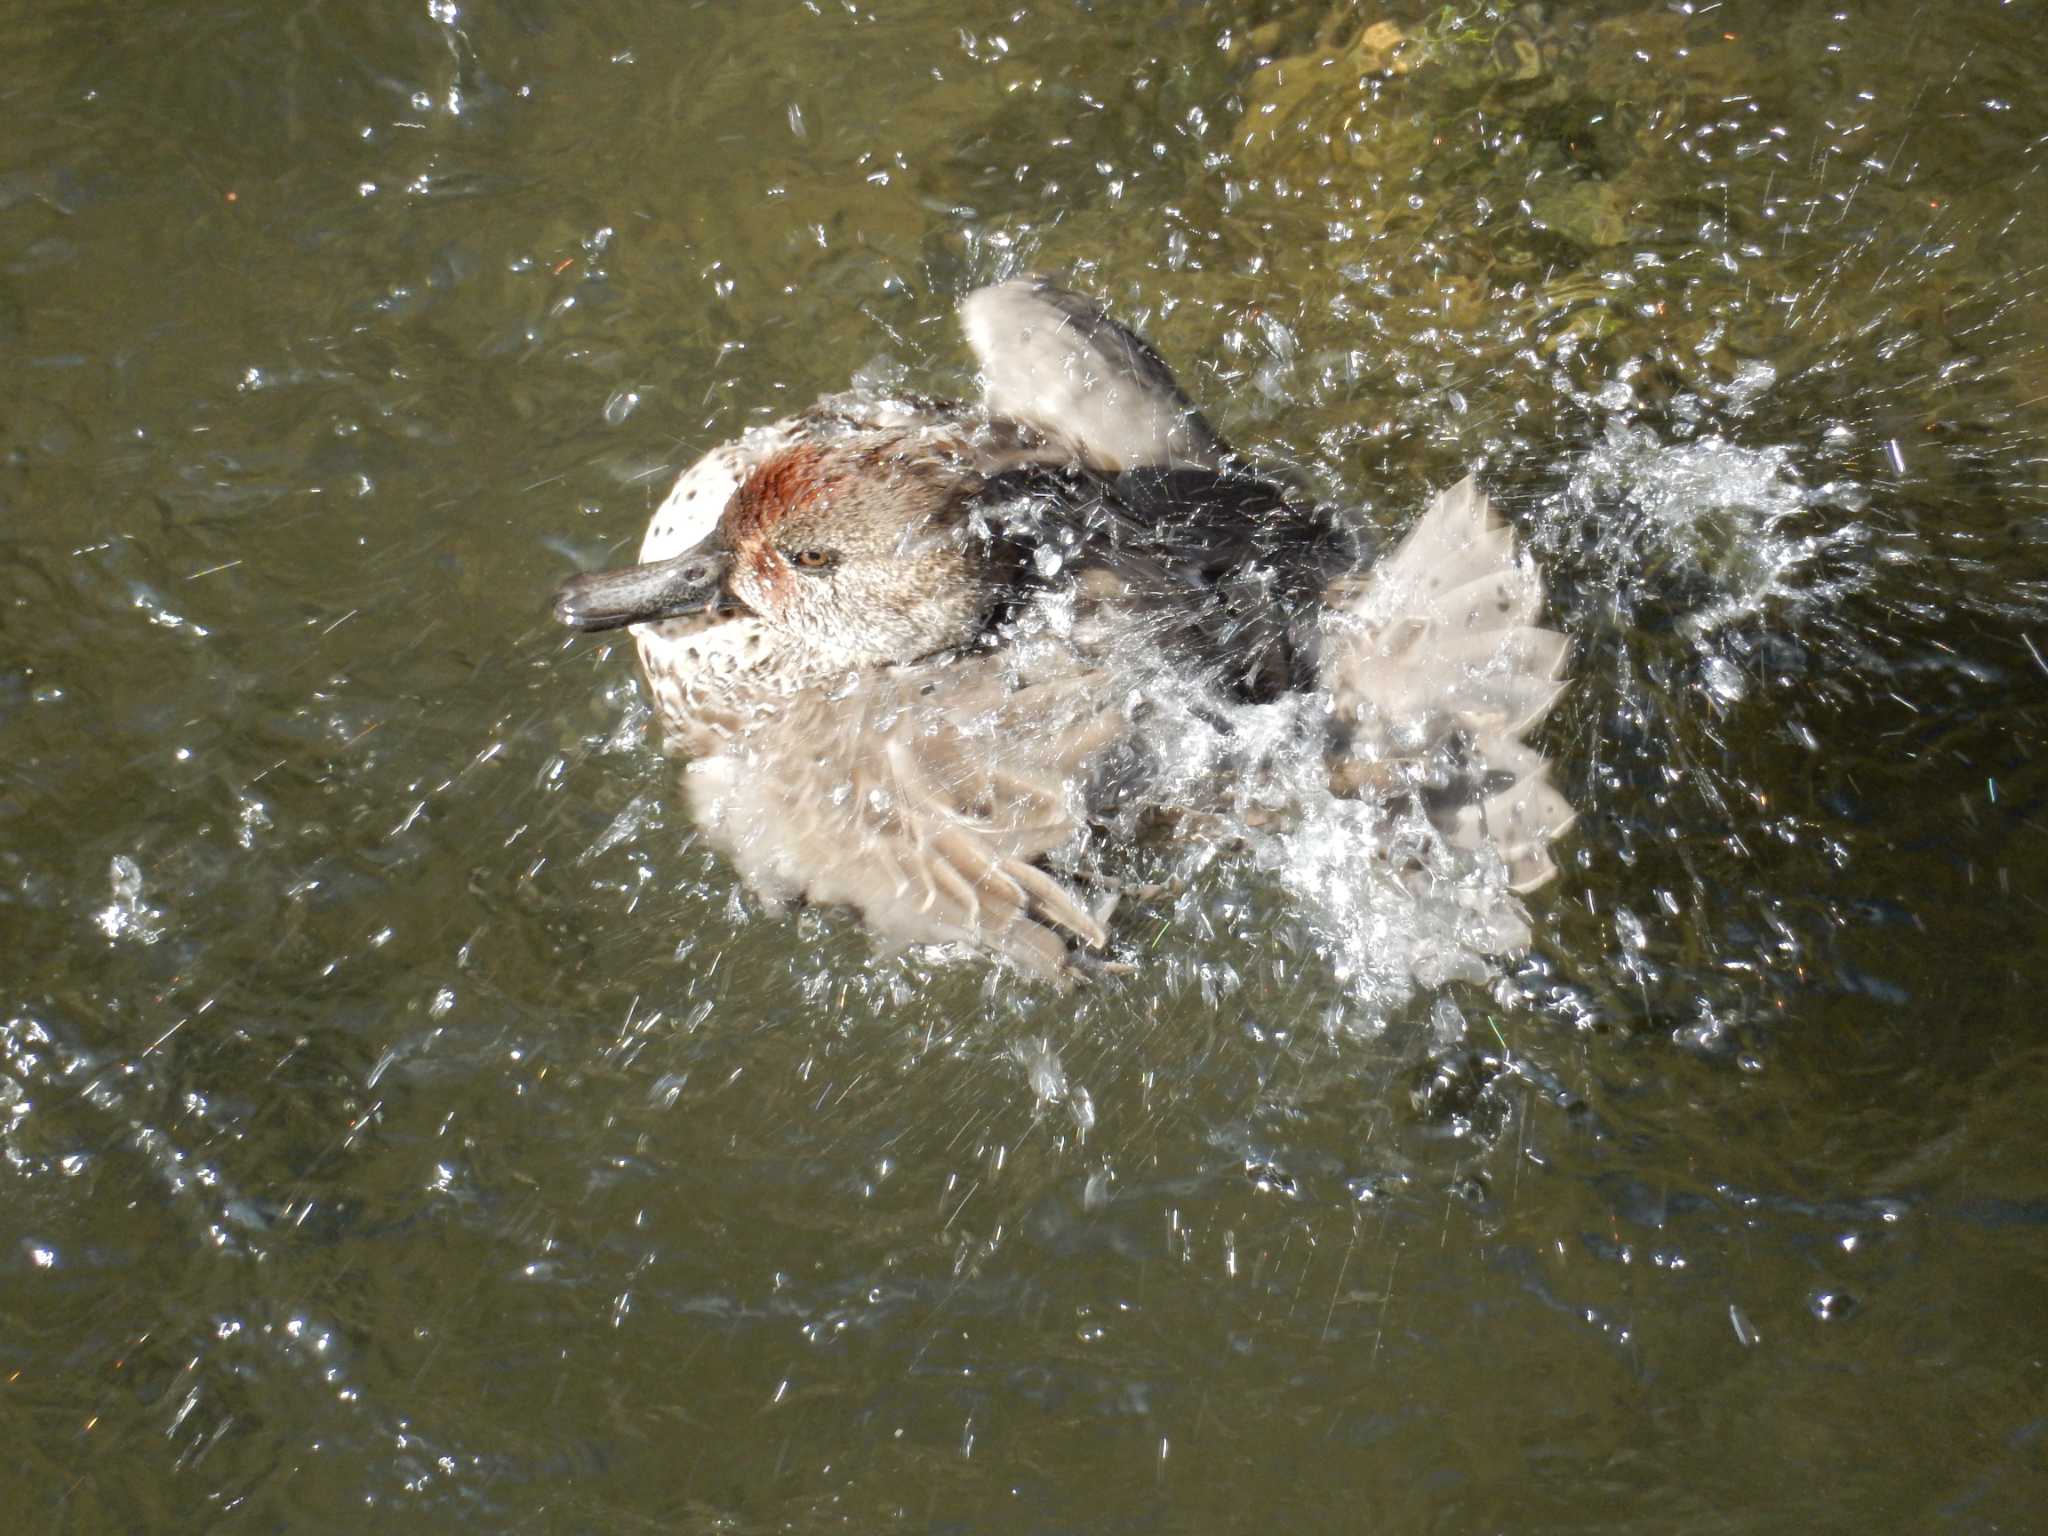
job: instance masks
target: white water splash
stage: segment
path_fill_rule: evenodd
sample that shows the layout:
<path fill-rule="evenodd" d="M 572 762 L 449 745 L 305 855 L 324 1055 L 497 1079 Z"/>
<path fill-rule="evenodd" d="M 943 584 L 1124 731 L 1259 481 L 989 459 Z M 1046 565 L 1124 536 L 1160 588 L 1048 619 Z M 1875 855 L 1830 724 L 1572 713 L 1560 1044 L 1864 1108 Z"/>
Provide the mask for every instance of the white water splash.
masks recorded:
<path fill-rule="evenodd" d="M 110 878 L 113 900 L 94 914 L 94 922 L 110 940 L 136 942 L 146 945 L 157 943 L 166 931 L 160 920 L 164 913 L 147 905 L 142 873 L 136 861 L 125 855 L 115 855 L 110 862 Z"/>
<path fill-rule="evenodd" d="M 1231 704 L 1183 679 L 1164 672 L 1147 692 L 1140 734 L 1157 771 L 1146 787 L 1159 802 L 1191 817 L 1175 878 L 1190 884 L 1223 845 L 1235 844 L 1288 895 L 1291 915 L 1348 999 L 1337 1018 L 1348 1032 L 1372 1032 L 1421 989 L 1458 981 L 1487 983 L 1500 975 L 1500 957 L 1527 946 L 1531 929 L 1501 860 L 1490 846 L 1471 852 L 1452 847 L 1413 796 L 1333 795 L 1324 750 L 1330 701 L 1323 694 L 1295 695 L 1267 704 Z"/>
<path fill-rule="evenodd" d="M 1023 1071 L 1040 1112 L 1064 1104 L 1084 1140 L 1097 1119 L 1092 1098 L 1086 1087 L 1070 1081 L 1057 1048 L 1048 1037 L 1036 1036 L 1013 1043 L 1009 1051 L 1010 1057 Z"/>
<path fill-rule="evenodd" d="M 651 793 L 637 795 L 618 813 L 607 827 L 578 857 L 578 864 L 586 864 L 624 843 L 635 841 L 647 831 L 662 826 L 660 799 Z"/>
<path fill-rule="evenodd" d="M 1811 513 L 1824 508 L 1860 509 L 1861 495 L 1853 486 L 1829 485 L 1812 491 L 1800 483 L 1790 446 L 1744 447 L 1712 435 L 1674 444 L 1643 426 L 1614 421 L 1601 442 L 1578 457 L 1564 490 L 1548 511 L 1536 536 L 1537 548 L 1555 556 L 1576 548 L 1627 605 L 1650 596 L 1676 569 L 1701 593 L 1681 622 L 1696 639 L 1774 608 L 1796 612 L 1831 603 L 1860 584 L 1860 577 L 1841 575 L 1842 559 L 1869 543 L 1869 530 L 1859 522 L 1830 519 L 1825 527 Z"/>

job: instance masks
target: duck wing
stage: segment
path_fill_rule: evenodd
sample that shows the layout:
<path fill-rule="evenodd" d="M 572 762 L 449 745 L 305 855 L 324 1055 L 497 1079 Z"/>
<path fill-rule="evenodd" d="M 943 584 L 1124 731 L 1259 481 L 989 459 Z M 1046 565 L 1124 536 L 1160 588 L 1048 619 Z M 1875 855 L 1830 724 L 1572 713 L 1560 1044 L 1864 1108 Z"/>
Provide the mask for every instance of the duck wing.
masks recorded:
<path fill-rule="evenodd" d="M 1396 550 L 1362 575 L 1332 584 L 1327 594 L 1321 662 L 1341 740 L 1332 779 L 1339 791 L 1407 786 L 1419 793 L 1439 828 L 1454 845 L 1472 850 L 1491 843 L 1506 864 L 1512 889 L 1530 892 L 1556 874 L 1547 848 L 1573 821 L 1574 810 L 1550 781 L 1549 762 L 1525 741 L 1561 695 L 1570 642 L 1563 634 L 1537 626 L 1545 591 L 1536 566 L 1518 557 L 1513 533 L 1470 477 L 1440 494 Z"/>
<path fill-rule="evenodd" d="M 699 825 L 766 902 L 852 907 L 885 944 L 960 943 L 999 955 L 1034 973 L 1056 978 L 1067 972 L 1070 946 L 1102 947 L 1108 940 L 1101 922 L 1072 885 L 1047 872 L 1040 861 L 1077 846 L 1086 833 L 1086 787 L 1127 728 L 1106 675 L 1067 667 L 1039 677 L 1021 675 L 1003 658 L 989 654 L 867 674 L 849 691 L 808 690 L 684 770 L 684 786 Z"/>
<path fill-rule="evenodd" d="M 1212 429 L 1151 345 L 1089 301 L 1037 277 L 1022 277 L 976 291 L 960 304 L 960 319 L 981 366 L 985 405 L 995 419 L 1017 422 L 1044 438 L 1053 453 L 1017 459 L 991 475 L 977 502 L 1022 593 L 1106 577 L 1109 598 L 1153 625 L 1166 648 L 1203 664 L 1236 696 L 1257 702 L 1316 683 L 1319 633 L 1315 618 L 1324 586 L 1336 572 L 1355 566 L 1366 551 L 1331 514 L 1250 469 Z"/>
<path fill-rule="evenodd" d="M 975 504 L 1016 591 L 1027 597 L 1066 585 L 1141 621 L 1165 650 L 1201 667 L 1234 696 L 1254 703 L 1317 685 L 1321 595 L 1334 574 L 1356 567 L 1363 553 L 1357 532 L 1329 511 L 1245 470 L 1152 466 L 1112 474 L 1078 466 L 1013 470 L 986 482 Z"/>
<path fill-rule="evenodd" d="M 975 291 L 959 304 L 958 315 L 981 369 L 986 407 L 992 415 L 1025 424 L 1059 447 L 1061 459 L 1111 473 L 1150 466 L 1220 469 L 1231 459 L 1230 451 L 1180 388 L 1166 364 L 1147 342 L 1106 314 L 1100 306 L 1038 277 L 1021 277 Z"/>

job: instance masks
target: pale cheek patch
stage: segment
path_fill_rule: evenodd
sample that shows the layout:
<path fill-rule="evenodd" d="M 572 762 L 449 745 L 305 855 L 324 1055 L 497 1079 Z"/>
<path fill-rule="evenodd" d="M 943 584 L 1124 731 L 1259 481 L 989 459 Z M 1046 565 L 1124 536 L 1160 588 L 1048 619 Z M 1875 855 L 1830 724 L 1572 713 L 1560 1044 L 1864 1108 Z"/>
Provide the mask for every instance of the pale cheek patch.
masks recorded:
<path fill-rule="evenodd" d="M 785 445 L 793 434 L 787 426 L 778 423 L 774 428 L 752 430 L 741 441 L 717 447 L 681 473 L 653 517 L 638 556 L 644 562 L 665 559 L 693 548 L 713 531 L 732 496 L 765 458 Z"/>
<path fill-rule="evenodd" d="M 690 549 L 710 534 L 742 477 L 743 469 L 737 450 L 730 446 L 712 451 L 680 475 L 653 518 L 641 548 L 640 559 L 645 562 L 669 558 Z"/>

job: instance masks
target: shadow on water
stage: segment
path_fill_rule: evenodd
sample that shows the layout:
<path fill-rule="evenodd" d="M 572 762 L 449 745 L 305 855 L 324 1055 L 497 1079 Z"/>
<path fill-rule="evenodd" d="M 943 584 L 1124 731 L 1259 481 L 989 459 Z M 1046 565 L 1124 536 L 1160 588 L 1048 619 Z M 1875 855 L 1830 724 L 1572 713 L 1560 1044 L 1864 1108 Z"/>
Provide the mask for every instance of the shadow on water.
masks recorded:
<path fill-rule="evenodd" d="M 0 1129 L 11 1229 L 0 1258 L 8 1485 L 35 1529 L 421 1528 L 1203 1530 L 1365 1518 L 1377 1530 L 2025 1529 L 2045 1490 L 2043 1365 L 2027 1334 L 2048 1274 L 2048 1202 L 2032 1152 L 2048 1069 L 2038 1027 L 2048 610 L 2038 21 L 2014 7 L 1905 4 L 1351 8 L 1302 4 L 466 7 L 13 7 L 0 209 L 0 904 Z M 1065 271 L 1151 333 L 1225 431 L 1398 531 L 1425 494 L 1477 464 L 1546 568 L 1576 681 L 1546 733 L 1582 815 L 1533 914 L 1539 942 L 1492 981 L 1369 1001 L 1340 983 L 1326 935 L 1257 858 L 1225 851 L 1185 893 L 1123 916 L 1131 975 L 1061 998 L 973 964 L 880 957 L 838 916 L 763 916 L 690 832 L 623 645 L 563 640 L 545 621 L 552 582 L 631 545 L 675 464 L 860 372 L 968 387 L 952 302 L 1019 268 Z"/>

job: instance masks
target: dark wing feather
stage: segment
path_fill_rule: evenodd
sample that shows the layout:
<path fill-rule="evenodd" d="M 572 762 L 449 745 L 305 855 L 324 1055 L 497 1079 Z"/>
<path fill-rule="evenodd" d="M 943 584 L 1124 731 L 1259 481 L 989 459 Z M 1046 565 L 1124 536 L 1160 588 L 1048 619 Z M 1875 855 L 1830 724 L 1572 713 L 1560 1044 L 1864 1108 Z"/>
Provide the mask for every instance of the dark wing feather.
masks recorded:
<path fill-rule="evenodd" d="M 1271 482 L 1244 471 L 1155 466 L 1113 474 L 1072 467 L 1013 471 L 990 479 L 977 499 L 977 514 L 992 533 L 991 552 L 1019 596 L 1102 572 L 1119 584 L 1122 598 L 1157 626 L 1162 644 L 1207 668 L 1239 697 L 1258 702 L 1315 684 L 1321 595 L 1332 577 L 1361 563 L 1361 535 L 1324 507 L 1301 501 Z"/>

